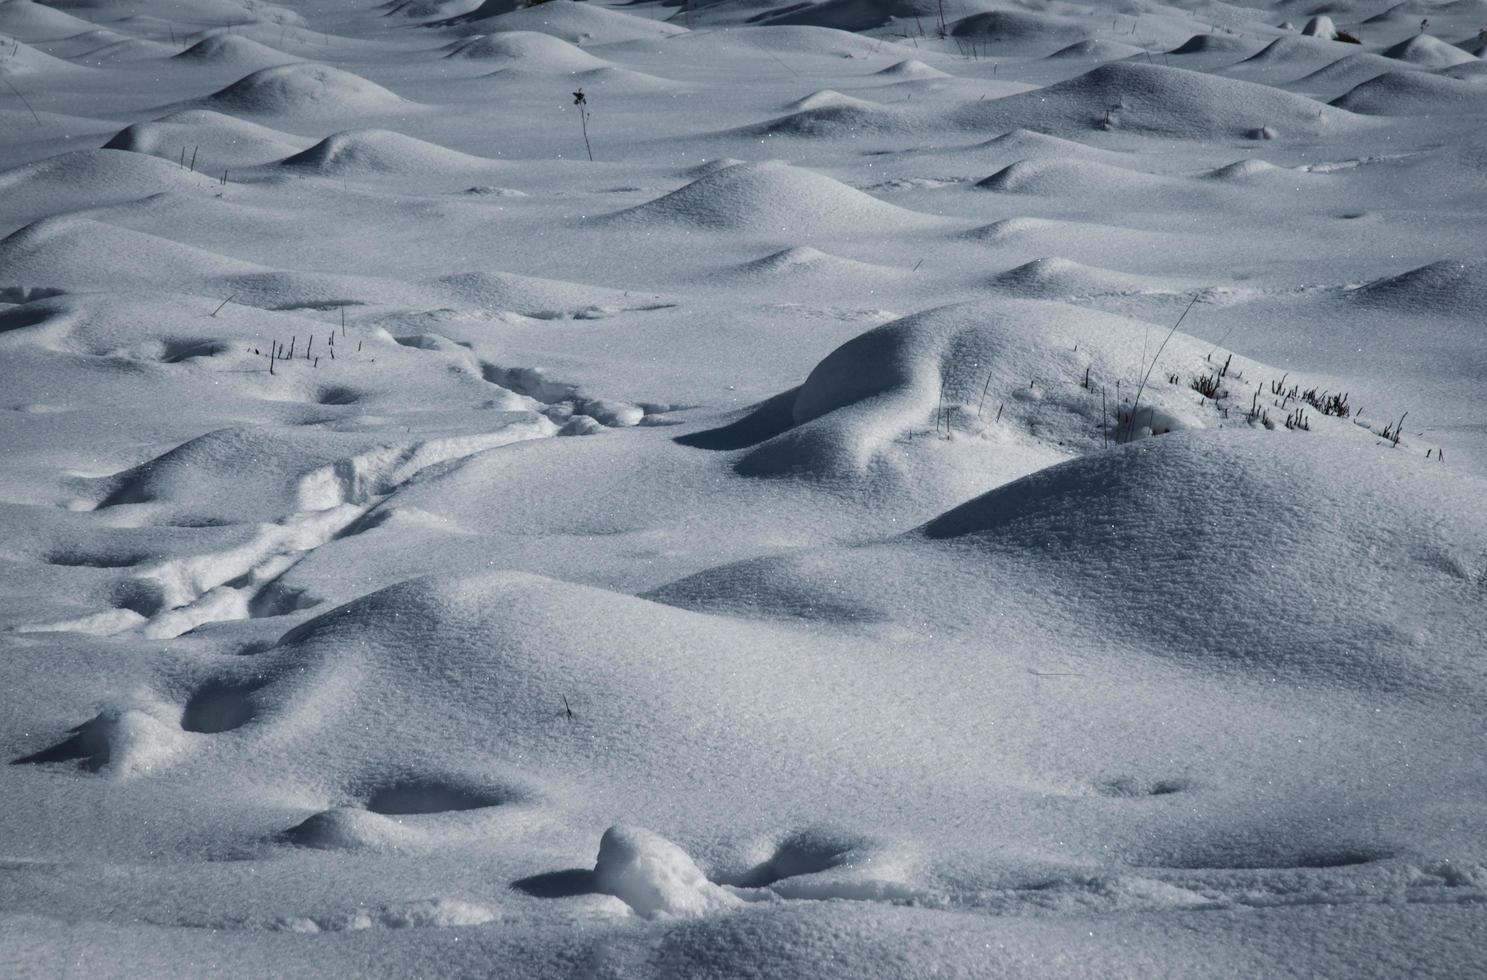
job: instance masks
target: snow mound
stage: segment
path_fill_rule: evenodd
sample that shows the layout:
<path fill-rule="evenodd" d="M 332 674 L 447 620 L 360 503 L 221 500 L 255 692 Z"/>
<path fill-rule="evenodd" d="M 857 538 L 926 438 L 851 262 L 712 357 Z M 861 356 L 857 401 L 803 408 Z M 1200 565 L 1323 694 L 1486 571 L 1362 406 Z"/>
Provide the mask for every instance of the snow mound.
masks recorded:
<path fill-rule="evenodd" d="M 881 104 L 869 100 L 848 96 L 831 89 L 823 89 L 796 100 L 785 107 L 789 110 L 797 112 L 832 107 L 845 107 L 863 109 L 881 108 Z"/>
<path fill-rule="evenodd" d="M 211 110 L 196 109 L 174 113 L 153 121 L 133 124 L 118 132 L 103 147 L 151 155 L 173 162 L 178 161 L 182 149 L 187 148 L 188 153 L 202 151 L 197 169 L 216 174 L 225 167 L 248 167 L 270 162 L 301 151 L 306 141 L 300 137 Z"/>
<path fill-rule="evenodd" d="M 1098 67 L 1084 75 L 1031 92 L 966 105 L 952 113 L 952 121 L 966 128 L 985 130 L 1020 126 L 1051 131 L 1092 131 L 1107 125 L 1115 129 L 1194 139 L 1241 136 L 1258 125 L 1274 125 L 1289 133 L 1312 134 L 1350 119 L 1312 100 L 1263 85 L 1176 68 L 1131 62 L 1119 62 Z"/>
<path fill-rule="evenodd" d="M 1426 34 L 1418 34 L 1381 51 L 1385 57 L 1406 61 L 1427 68 L 1445 68 L 1478 60 L 1470 54 L 1444 41 Z"/>
<path fill-rule="evenodd" d="M 989 284 L 1001 290 L 1035 298 L 1058 299 L 1116 294 L 1144 294 L 1173 291 L 1155 287 L 1151 278 L 1092 267 L 1058 257 L 1044 257 L 1023 264 L 992 277 Z"/>
<path fill-rule="evenodd" d="M 1263 160 L 1251 158 L 1225 165 L 1206 172 L 1200 175 L 1201 179 L 1225 182 L 1237 182 L 1287 172 L 1283 169 Z"/>
<path fill-rule="evenodd" d="M 1468 600 L 1483 572 L 1487 541 L 1479 480 L 1469 478 L 1443 492 L 1421 460 L 1372 441 L 1328 437 L 1324 434 L 1230 430 L 1180 433 L 1097 452 L 1039 470 L 958 505 L 898 539 L 852 549 L 750 561 L 691 576 L 649 594 L 685 608 L 778 618 L 809 617 L 831 622 L 846 608 L 859 622 L 916 621 L 940 594 L 975 596 L 976 610 L 958 627 L 974 632 L 1030 615 L 1052 622 L 1079 615 L 1098 645 L 1121 642 L 1197 671 L 1269 680 L 1276 676 L 1377 693 L 1479 689 L 1469 640 L 1487 624 L 1481 605 Z M 1349 602 L 1361 587 L 1378 601 Z M 1409 591 L 1388 588 L 1399 580 L 1413 583 Z"/>
<path fill-rule="evenodd" d="M 493 162 L 388 130 L 368 129 L 334 134 L 302 152 L 281 161 L 282 166 L 299 168 L 336 176 L 397 174 L 404 175 L 433 175 L 485 169 L 495 166 Z"/>
<path fill-rule="evenodd" d="M 82 218 L 60 217 L 34 222 L 0 241 L 0 266 L 8 279 L 21 282 L 43 282 L 73 287 L 118 288 L 124 284 L 180 287 L 187 289 L 213 277 L 261 271 L 261 267 L 156 236 Z"/>
<path fill-rule="evenodd" d="M 1005 193 L 1030 194 L 1045 196 L 1072 195 L 1116 195 L 1125 192 L 1158 188 L 1172 185 L 1171 179 L 1139 172 L 1094 161 L 1062 158 L 1018 161 L 977 182 L 975 187 Z"/>
<path fill-rule="evenodd" d="M 338 116 L 344 114 L 383 113 L 406 111 L 415 104 L 360 76 L 329 66 L 311 63 L 297 63 L 257 70 L 208 97 L 206 102 L 235 111 L 265 115 L 293 115 Z"/>
<path fill-rule="evenodd" d="M 220 66 L 229 66 L 244 70 L 252 70 L 292 63 L 300 63 L 302 59 L 246 37 L 232 34 L 216 34 L 207 37 L 173 57 L 178 60 Z"/>
<path fill-rule="evenodd" d="M 51 6 L 27 0 L 7 0 L 0 4 L 0 30 L 25 42 L 49 41 L 84 33 L 95 29 L 97 25 Z"/>
<path fill-rule="evenodd" d="M 568 74 L 608 67 L 609 63 L 556 36 L 532 31 L 508 31 L 502 33 L 476 36 L 458 41 L 448 47 L 447 58 L 487 61 L 508 62 L 511 68 L 533 73 Z"/>
<path fill-rule="evenodd" d="M 771 25 L 811 26 L 853 32 L 868 31 L 883 27 L 897 20 L 914 23 L 916 19 L 925 24 L 935 23 L 940 10 L 936 0 L 823 0 L 815 3 L 793 5 L 780 12 L 763 18 L 760 22 Z M 987 6 L 977 1 L 971 6 Z"/>
<path fill-rule="evenodd" d="M 934 79 L 955 77 L 916 59 L 905 59 L 877 72 L 877 76 L 899 79 Z"/>
<path fill-rule="evenodd" d="M 702 916 L 743 904 L 739 898 L 708 880 L 689 855 L 677 845 L 654 833 L 640 828 L 617 825 L 608 829 L 602 837 L 594 872 L 595 885 L 598 891 L 618 897 L 641 916 L 689 918 Z"/>
<path fill-rule="evenodd" d="M 995 43 L 1070 42 L 1087 39 L 1095 29 L 1088 18 L 1079 18 L 1039 11 L 999 9 L 971 15 L 957 21 L 950 27 L 950 34 L 955 37 L 980 39 Z"/>
<path fill-rule="evenodd" d="M 1117 166 L 1132 159 L 1126 154 L 1090 146 L 1077 140 L 1055 136 L 1024 128 L 1016 128 L 977 145 L 976 150 L 991 150 L 1003 154 L 1016 156 L 1020 160 L 1046 160 L 1058 162 L 1098 161 Z"/>
<path fill-rule="evenodd" d="M 853 260 L 830 254 L 808 246 L 798 246 L 779 251 L 765 257 L 745 263 L 735 270 L 734 277 L 742 281 L 771 282 L 786 280 L 804 280 L 826 288 L 849 288 L 854 290 L 883 283 L 886 279 L 903 275 L 903 270 Z"/>
<path fill-rule="evenodd" d="M 688 225 L 709 229 L 768 233 L 849 232 L 875 226 L 897 226 L 934 223 L 938 220 L 893 206 L 821 174 L 776 161 L 735 165 L 708 175 L 662 197 L 599 220 L 631 224 L 653 222 Z"/>
<path fill-rule="evenodd" d="M 1470 112 L 1481 108 L 1483 96 L 1482 87 L 1471 82 L 1417 71 L 1400 71 L 1388 73 L 1360 84 L 1329 104 L 1351 112 L 1372 115 L 1408 115 L 1417 113 Z"/>
<path fill-rule="evenodd" d="M 975 485 L 992 474 L 1005 480 L 1105 443 L 1104 425 L 1113 426 L 1121 407 L 1115 381 L 1140 376 L 1136 361 L 1153 328 L 1142 322 L 1060 303 L 1025 299 L 1001 299 L 936 308 L 885 324 L 843 344 L 820 362 L 789 401 L 788 426 L 738 459 L 736 470 L 746 476 L 796 476 L 832 481 L 887 481 L 887 485 Z M 1204 357 L 1212 347 L 1178 333 L 1173 337 L 1154 376 L 1183 373 L 1182 384 L 1155 383 L 1142 395 L 1140 428 L 1165 431 L 1216 424 L 1212 410 L 1205 411 L 1185 382 L 1188 373 L 1204 371 Z M 1078 283 L 1083 267 L 1051 260 L 1030 271 L 1069 276 L 1068 285 L 1105 286 L 1096 272 L 1093 283 Z M 938 429 L 965 434 L 952 442 L 954 454 L 934 453 L 935 439 L 908 440 L 908 435 Z M 1102 414 L 1100 387 L 1108 388 L 1106 411 Z M 1029 439 L 1003 434 L 1030 432 Z M 1088 370 L 1091 388 L 1082 387 Z"/>
<path fill-rule="evenodd" d="M 643 40 L 650 41 L 686 33 L 684 28 L 661 21 L 575 0 L 557 0 L 512 10 L 508 0 L 493 0 L 451 23 L 472 31 L 491 34 L 513 31 L 534 32 L 551 35 L 574 44 L 594 45 Z"/>
<path fill-rule="evenodd" d="M 631 293 L 587 284 L 504 273 L 483 271 L 454 274 L 420 281 L 419 285 L 443 301 L 461 306 L 493 311 L 513 311 L 538 318 L 549 319 L 593 316 L 605 310 L 620 310 L 668 304 L 665 299 L 654 294 Z"/>
<path fill-rule="evenodd" d="M 30 45 L 18 40 L 0 39 L 5 44 L 0 52 L 0 76 L 12 76 L 19 77 L 40 74 L 51 74 L 78 71 L 80 66 L 71 63 L 38 50 Z"/>
<path fill-rule="evenodd" d="M 676 176 L 689 180 L 694 180 L 746 162 L 741 159 L 729 157 L 723 157 L 706 161 L 701 164 L 680 171 Z"/>
<path fill-rule="evenodd" d="M 1338 47 L 1314 38 L 1284 36 L 1272 41 L 1258 52 L 1241 62 L 1239 67 L 1246 66 L 1270 69 L 1289 69 L 1299 71 L 1313 70 L 1337 59 Z"/>
<path fill-rule="evenodd" d="M 1334 40 L 1337 36 L 1337 29 L 1332 19 L 1324 15 L 1317 15 L 1308 19 L 1301 31 L 1302 36 L 1316 37 L 1328 40 Z"/>
<path fill-rule="evenodd" d="M 175 191 L 200 191 L 210 187 L 212 182 L 206 175 L 183 170 L 177 163 L 146 155 L 122 152 L 114 149 L 91 149 L 66 152 L 0 173 L 0 191 L 21 198 L 45 200 L 57 209 L 70 202 L 75 208 L 94 207 L 142 198 L 154 194 Z"/>
<path fill-rule="evenodd" d="M 837 101 L 802 109 L 780 117 L 732 131 L 730 135 L 770 137 L 782 136 L 826 140 L 844 138 L 866 134 L 904 134 L 916 132 L 923 128 L 922 117 L 914 112 L 871 102 L 839 96 Z"/>
<path fill-rule="evenodd" d="M 1046 56 L 1048 59 L 1067 60 L 1088 60 L 1111 61 L 1137 56 L 1144 53 L 1144 49 L 1121 42 L 1104 40 L 1081 40 L 1068 45 Z"/>
<path fill-rule="evenodd" d="M 1398 72 L 1402 68 L 1397 60 L 1369 52 L 1354 52 L 1300 78 L 1292 84 L 1312 88 L 1329 88 L 1334 92 L 1344 90 L 1389 72 Z"/>
<path fill-rule="evenodd" d="M 1173 55 L 1207 54 L 1248 55 L 1253 51 L 1253 41 L 1225 34 L 1206 33 L 1194 35 L 1167 53 Z"/>
<path fill-rule="evenodd" d="M 1482 310 L 1487 309 L 1487 261 L 1442 260 L 1396 275 L 1375 280 L 1348 294 L 1355 301 L 1370 306 L 1418 315 L 1472 318 L 1480 315 Z"/>

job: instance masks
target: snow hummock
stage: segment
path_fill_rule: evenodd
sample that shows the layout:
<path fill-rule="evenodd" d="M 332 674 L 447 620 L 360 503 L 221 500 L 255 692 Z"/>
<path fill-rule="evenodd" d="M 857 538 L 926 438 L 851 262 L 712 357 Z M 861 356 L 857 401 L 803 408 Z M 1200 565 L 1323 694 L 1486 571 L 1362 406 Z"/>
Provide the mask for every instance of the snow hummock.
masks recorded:
<path fill-rule="evenodd" d="M 639 916 L 689 918 L 702 916 L 740 904 L 740 899 L 709 881 L 687 853 L 675 844 L 652 832 L 636 827 L 617 825 L 606 830 L 601 840 L 594 872 L 596 890 L 621 898 Z"/>

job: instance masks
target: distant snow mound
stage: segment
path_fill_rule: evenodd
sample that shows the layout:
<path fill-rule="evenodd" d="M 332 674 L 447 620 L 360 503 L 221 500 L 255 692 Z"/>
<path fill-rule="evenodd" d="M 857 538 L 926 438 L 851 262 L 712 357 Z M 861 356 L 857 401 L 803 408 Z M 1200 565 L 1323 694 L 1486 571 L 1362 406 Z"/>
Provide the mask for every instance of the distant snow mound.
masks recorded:
<path fill-rule="evenodd" d="M 456 59 L 505 62 L 507 67 L 531 73 L 570 73 L 608 67 L 610 63 L 595 57 L 566 41 L 549 34 L 530 31 L 508 31 L 502 33 L 476 36 L 456 42 L 448 47 L 446 57 Z"/>
<path fill-rule="evenodd" d="M 659 222 L 711 229 L 797 235 L 803 232 L 851 232 L 875 226 L 934 223 L 936 219 L 891 205 L 823 175 L 777 161 L 735 165 L 700 178 L 672 193 L 599 220 L 629 223 Z"/>
<path fill-rule="evenodd" d="M 295 63 L 257 70 L 208 97 L 207 102 L 235 111 L 266 115 L 288 115 L 311 114 L 319 116 L 405 111 L 415 104 L 362 77 L 330 66 L 311 63 Z"/>
<path fill-rule="evenodd" d="M 1058 257 L 1043 257 L 993 276 L 989 284 L 1001 290 L 1034 298 L 1061 299 L 1118 294 L 1144 294 L 1170 291 L 1156 286 L 1151 278 L 1093 267 Z"/>
<path fill-rule="evenodd" d="M 708 880 L 689 855 L 677 845 L 654 833 L 639 828 L 615 825 L 603 834 L 594 871 L 594 882 L 598 891 L 619 897 L 639 915 L 651 917 L 693 918 L 741 904 L 740 898 Z"/>
<path fill-rule="evenodd" d="M 1443 260 L 1397 275 L 1374 280 L 1349 294 L 1354 301 L 1371 306 L 1422 315 L 1436 315 L 1468 318 L 1479 317 L 1487 307 L 1487 260 Z"/>
<path fill-rule="evenodd" d="M 1048 87 L 995 100 L 966 104 L 951 113 L 951 121 L 967 128 L 981 130 L 1019 126 L 1059 132 L 1090 131 L 1103 127 L 1187 138 L 1239 137 L 1257 125 L 1273 125 L 1287 132 L 1311 134 L 1346 121 L 1351 117 L 1328 111 L 1313 100 L 1264 85 L 1166 66 L 1118 61 Z"/>
<path fill-rule="evenodd" d="M 1204 179 L 1226 182 L 1244 181 L 1263 176 L 1281 173 L 1283 169 L 1263 160 L 1251 158 L 1228 164 L 1206 172 L 1200 175 Z"/>
<path fill-rule="evenodd" d="M 1333 61 L 1337 58 L 1338 47 L 1314 38 L 1283 36 L 1272 41 L 1258 52 L 1243 61 L 1241 65 L 1270 68 L 1290 68 L 1303 71 Z"/>
<path fill-rule="evenodd" d="M 1252 51 L 1253 43 L 1245 39 L 1226 34 L 1204 33 L 1194 35 L 1167 53 L 1174 55 L 1205 54 L 1248 54 Z"/>
<path fill-rule="evenodd" d="M 248 70 L 302 62 L 302 59 L 246 37 L 230 34 L 216 34 L 207 37 L 173 57 L 179 60 L 221 66 L 228 66 Z"/>
<path fill-rule="evenodd" d="M 1428 68 L 1444 68 L 1477 60 L 1470 54 L 1444 41 L 1426 34 L 1417 34 L 1386 49 L 1381 53 L 1386 57 L 1406 61 Z"/>
<path fill-rule="evenodd" d="M 198 109 L 178 112 L 151 122 L 135 123 L 118 132 L 105 144 L 105 148 L 148 154 L 176 162 L 183 147 L 205 151 L 199 169 L 217 172 L 217 166 L 247 167 L 270 162 L 303 150 L 306 141 L 299 137 L 215 111 Z"/>
<path fill-rule="evenodd" d="M 767 16 L 760 23 L 775 25 L 813 26 L 852 32 L 868 31 L 883 27 L 897 20 L 935 24 L 939 11 L 938 0 L 823 0 L 819 2 L 786 6 L 781 12 Z M 986 6 L 982 2 L 973 6 Z"/>
<path fill-rule="evenodd" d="M 916 132 L 923 128 L 922 117 L 898 108 L 837 95 L 837 101 L 811 106 L 765 122 L 731 131 L 736 134 L 750 136 L 786 136 L 802 138 L 829 139 L 865 134 L 902 134 Z"/>
<path fill-rule="evenodd" d="M 1355 51 L 1298 79 L 1296 85 L 1316 89 L 1329 89 L 1335 92 L 1353 87 L 1386 73 L 1399 71 L 1403 69 L 1398 61 L 1375 53 Z"/>
<path fill-rule="evenodd" d="M 495 166 L 494 162 L 466 154 L 388 130 L 370 129 L 334 134 L 302 152 L 283 160 L 281 166 L 295 167 L 335 176 L 396 174 L 407 175 L 463 172 Z"/>
<path fill-rule="evenodd" d="M 1058 162 L 1070 162 L 1083 160 L 1098 161 L 1117 166 L 1130 159 L 1128 155 L 1091 146 L 1074 139 L 1055 136 L 1034 130 L 1019 127 L 985 141 L 977 145 L 976 150 L 994 151 L 1001 154 L 1014 155 L 1023 160 L 1046 160 Z"/>
<path fill-rule="evenodd" d="M 1337 35 L 1337 30 L 1334 23 L 1330 17 L 1323 15 L 1312 16 L 1301 29 L 1301 35 L 1331 40 L 1336 39 Z"/>
<path fill-rule="evenodd" d="M 686 33 L 684 28 L 661 21 L 575 0 L 554 0 L 534 6 L 513 9 L 509 0 L 488 0 L 483 6 L 449 23 L 475 32 L 490 33 L 521 31 L 548 34 L 571 43 L 590 45 L 663 38 Z"/>
<path fill-rule="evenodd" d="M 1089 160 L 1050 158 L 1018 161 L 977 182 L 975 187 L 1006 193 L 1031 194 L 1047 196 L 1067 195 L 1088 196 L 1117 196 L 1124 191 L 1153 188 L 1171 184 L 1170 179 Z"/>
<path fill-rule="evenodd" d="M 93 30 L 97 25 L 53 7 L 27 0 L 7 0 L 0 4 L 0 31 L 26 42 L 48 41 L 73 36 Z"/>
<path fill-rule="evenodd" d="M 212 185 L 211 179 L 201 173 L 195 173 L 153 156 L 125 153 L 109 149 L 89 149 L 65 152 L 0 173 L 0 192 L 9 197 L 48 201 L 67 210 L 79 207 L 97 207 L 141 199 L 157 194 L 178 191 L 202 191 Z"/>
<path fill-rule="evenodd" d="M 0 241 L 0 266 L 9 280 L 45 282 L 67 286 L 115 289 L 123 285 L 173 286 L 188 289 L 205 279 L 225 275 L 261 271 L 261 267 L 155 236 L 83 218 L 57 217 L 30 224 Z"/>
<path fill-rule="evenodd" d="M 899 79 L 926 79 L 949 78 L 953 76 L 916 59 L 905 59 L 877 72 L 877 76 Z"/>
<path fill-rule="evenodd" d="M 1480 108 L 1484 97 L 1482 86 L 1463 80 L 1412 70 L 1388 73 L 1360 84 L 1331 102 L 1333 106 L 1357 113 L 1375 115 L 1407 115 L 1416 113 L 1469 112 Z"/>
<path fill-rule="evenodd" d="M 792 102 L 785 108 L 797 112 L 829 107 L 848 107 L 862 109 L 880 108 L 881 104 L 864 99 L 848 96 L 831 89 L 822 89 Z"/>
<path fill-rule="evenodd" d="M 666 305 L 666 299 L 652 294 L 637 294 L 580 283 L 497 272 L 466 272 L 419 281 L 419 285 L 445 301 L 467 307 L 495 311 L 512 311 L 539 318 L 560 318 L 587 315 L 602 309 L 629 309 L 647 305 Z"/>
<path fill-rule="evenodd" d="M 1083 40 L 1072 43 L 1046 56 L 1048 59 L 1067 60 L 1089 60 L 1112 61 L 1144 54 L 1144 49 L 1121 42 L 1111 41 L 1103 40 Z"/>
<path fill-rule="evenodd" d="M 692 180 L 747 162 L 738 158 L 724 157 L 710 160 L 696 166 L 687 168 L 676 175 L 684 179 Z"/>
<path fill-rule="evenodd" d="M 795 246 L 740 265 L 734 274 L 737 278 L 758 282 L 780 281 L 785 279 L 818 282 L 825 287 L 844 286 L 859 288 L 884 281 L 886 277 L 901 276 L 904 271 L 833 255 L 808 246 Z"/>
<path fill-rule="evenodd" d="M 963 38 L 975 38 L 993 42 L 1069 42 L 1087 39 L 1098 30 L 1088 18 L 1079 18 L 1032 10 L 998 9 L 970 15 L 955 22 L 950 29 L 951 36 Z"/>
<path fill-rule="evenodd" d="M 1 39 L 4 48 L 0 48 L 0 76 L 27 76 L 41 74 L 76 72 L 82 70 L 80 66 L 45 53 L 25 43 L 15 40 Z"/>

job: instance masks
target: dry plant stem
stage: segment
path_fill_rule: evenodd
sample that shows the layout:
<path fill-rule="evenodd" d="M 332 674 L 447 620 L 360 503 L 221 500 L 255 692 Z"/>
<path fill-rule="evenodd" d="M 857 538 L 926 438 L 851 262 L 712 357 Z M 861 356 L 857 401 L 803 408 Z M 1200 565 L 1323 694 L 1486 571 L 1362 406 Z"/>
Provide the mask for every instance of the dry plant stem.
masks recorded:
<path fill-rule="evenodd" d="M 1142 393 L 1152 370 L 1159 359 L 1162 352 L 1191 309 L 1195 305 L 1200 294 L 1196 293 L 1158 349 L 1144 375 L 1135 397 L 1128 426 L 1127 441 L 1134 435 L 1136 418 Z"/>

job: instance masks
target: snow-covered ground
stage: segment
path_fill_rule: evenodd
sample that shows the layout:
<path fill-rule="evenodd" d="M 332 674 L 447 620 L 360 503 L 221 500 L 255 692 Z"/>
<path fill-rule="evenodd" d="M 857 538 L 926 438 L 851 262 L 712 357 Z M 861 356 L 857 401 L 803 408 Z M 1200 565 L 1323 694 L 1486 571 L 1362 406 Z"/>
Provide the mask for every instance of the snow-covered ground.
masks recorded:
<path fill-rule="evenodd" d="M 1061 0 L 556 0 L 529 7 L 511 0 L 0 0 L 0 976 L 680 977 L 1487 976 L 1487 70 L 1487 0 L 1068 2 Z"/>

